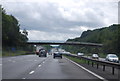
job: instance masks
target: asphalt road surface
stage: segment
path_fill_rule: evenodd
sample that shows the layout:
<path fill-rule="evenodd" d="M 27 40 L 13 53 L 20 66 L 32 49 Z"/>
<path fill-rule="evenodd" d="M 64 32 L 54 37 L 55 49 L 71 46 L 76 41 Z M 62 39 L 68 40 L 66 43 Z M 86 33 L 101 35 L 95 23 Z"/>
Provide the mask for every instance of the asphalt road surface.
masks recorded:
<path fill-rule="evenodd" d="M 2 79 L 99 79 L 101 81 L 99 77 L 93 73 L 91 73 L 88 71 L 87 71 L 81 67 L 80 67 L 77 65 L 73 63 L 64 57 L 62 58 L 64 59 L 58 58 L 53 59 L 53 56 L 51 55 L 47 57 L 39 57 L 36 55 L 24 55 L 22 56 L 6 57 L 2 59 Z"/>

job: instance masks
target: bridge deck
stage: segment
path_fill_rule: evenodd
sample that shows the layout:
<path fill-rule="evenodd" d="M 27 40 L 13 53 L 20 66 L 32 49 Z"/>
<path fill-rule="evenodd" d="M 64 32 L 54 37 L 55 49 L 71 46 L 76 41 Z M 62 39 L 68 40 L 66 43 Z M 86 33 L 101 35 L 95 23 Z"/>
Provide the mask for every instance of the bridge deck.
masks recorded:
<path fill-rule="evenodd" d="M 79 42 L 27 42 L 27 44 L 40 45 L 52 45 L 50 44 L 55 45 L 74 45 L 87 46 L 93 46 L 102 47 L 103 45 L 104 44 L 92 43 Z"/>

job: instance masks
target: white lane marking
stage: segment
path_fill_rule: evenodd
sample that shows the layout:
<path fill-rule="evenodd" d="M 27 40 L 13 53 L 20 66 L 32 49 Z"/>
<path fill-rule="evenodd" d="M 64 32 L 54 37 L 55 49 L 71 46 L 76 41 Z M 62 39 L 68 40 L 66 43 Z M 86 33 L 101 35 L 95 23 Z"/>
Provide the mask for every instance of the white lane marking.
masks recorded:
<path fill-rule="evenodd" d="M 25 79 L 27 78 L 23 78 L 21 79 Z"/>
<path fill-rule="evenodd" d="M 37 66 L 40 67 L 41 67 L 41 65 Z"/>
<path fill-rule="evenodd" d="M 32 74 L 36 71 L 32 71 L 28 74 Z"/>
<path fill-rule="evenodd" d="M 43 63 L 45 63 L 44 61 Z"/>
<path fill-rule="evenodd" d="M 82 66 L 75 62 L 65 57 L 65 58 L 74 64 L 86 71 L 90 73 L 100 79 L 104 81 L 109 81 L 104 78 L 100 76 L 95 73 L 94 73 L 91 71 Z"/>
<path fill-rule="evenodd" d="M 0 66 L 2 65 L 1 63 Z"/>

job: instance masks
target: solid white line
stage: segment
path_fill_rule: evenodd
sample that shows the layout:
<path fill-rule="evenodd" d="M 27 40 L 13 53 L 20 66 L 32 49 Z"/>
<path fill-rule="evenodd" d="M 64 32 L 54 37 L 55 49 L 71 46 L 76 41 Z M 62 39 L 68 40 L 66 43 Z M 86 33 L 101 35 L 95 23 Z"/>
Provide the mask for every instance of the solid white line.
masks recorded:
<path fill-rule="evenodd" d="M 104 78 L 100 76 L 95 73 L 94 73 L 91 71 L 82 66 L 75 62 L 65 57 L 65 58 L 74 64 L 86 71 L 90 73 L 100 79 L 104 81 L 109 81 Z"/>
<path fill-rule="evenodd" d="M 41 65 L 37 66 L 40 67 L 41 67 Z"/>
<path fill-rule="evenodd" d="M 32 74 L 36 71 L 32 71 L 28 74 Z"/>

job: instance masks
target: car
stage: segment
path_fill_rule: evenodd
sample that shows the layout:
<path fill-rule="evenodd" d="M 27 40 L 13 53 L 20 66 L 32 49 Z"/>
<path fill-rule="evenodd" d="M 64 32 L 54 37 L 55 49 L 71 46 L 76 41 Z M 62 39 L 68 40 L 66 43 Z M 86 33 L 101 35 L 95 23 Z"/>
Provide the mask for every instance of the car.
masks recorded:
<path fill-rule="evenodd" d="M 117 55 L 115 54 L 109 54 L 106 56 L 106 60 L 111 62 L 115 62 L 119 63 L 119 59 Z"/>
<path fill-rule="evenodd" d="M 92 54 L 92 59 L 99 59 L 99 58 L 98 54 Z"/>
<path fill-rule="evenodd" d="M 43 56 L 46 57 L 47 57 L 47 51 L 43 49 L 41 50 L 39 50 L 39 57 Z"/>
<path fill-rule="evenodd" d="M 62 58 L 62 54 L 59 52 L 54 52 L 53 54 L 53 58 L 59 57 Z"/>
<path fill-rule="evenodd" d="M 78 56 L 84 56 L 84 53 L 77 53 Z"/>
<path fill-rule="evenodd" d="M 65 52 L 60 52 L 61 54 L 68 55 L 72 53 L 69 52 L 63 51 Z"/>

